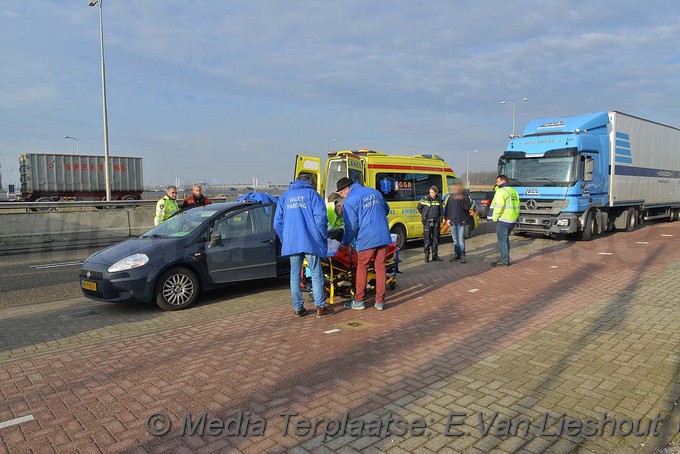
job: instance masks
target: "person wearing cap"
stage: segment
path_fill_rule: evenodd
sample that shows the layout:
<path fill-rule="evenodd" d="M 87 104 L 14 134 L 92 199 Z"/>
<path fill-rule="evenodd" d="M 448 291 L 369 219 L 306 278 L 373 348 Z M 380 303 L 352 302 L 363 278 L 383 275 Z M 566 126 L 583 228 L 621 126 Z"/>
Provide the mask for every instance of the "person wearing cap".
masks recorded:
<path fill-rule="evenodd" d="M 316 309 L 316 318 L 323 318 L 334 314 L 334 309 L 326 306 L 324 279 L 321 260 L 327 253 L 328 222 L 324 200 L 311 185 L 309 178 L 305 175 L 301 175 L 297 180 L 290 183 L 289 190 L 283 193 L 279 199 L 275 213 L 274 228 L 282 244 L 281 256 L 289 256 L 290 262 L 290 286 L 295 316 L 300 317 L 306 315 L 300 285 L 300 270 L 306 257 L 312 279 L 312 292 Z"/>
<path fill-rule="evenodd" d="M 343 245 L 348 245 L 356 238 L 356 247 L 358 258 L 356 277 L 356 292 L 352 301 L 346 303 L 345 307 L 357 310 L 365 309 L 364 301 L 369 261 L 374 260 L 376 276 L 376 290 L 375 309 L 384 310 L 386 283 L 386 265 L 387 247 L 392 241 L 387 219 L 390 209 L 382 194 L 375 189 L 366 187 L 343 176 L 337 183 L 337 192 L 344 197 L 343 212 L 345 231 L 342 241 Z"/>

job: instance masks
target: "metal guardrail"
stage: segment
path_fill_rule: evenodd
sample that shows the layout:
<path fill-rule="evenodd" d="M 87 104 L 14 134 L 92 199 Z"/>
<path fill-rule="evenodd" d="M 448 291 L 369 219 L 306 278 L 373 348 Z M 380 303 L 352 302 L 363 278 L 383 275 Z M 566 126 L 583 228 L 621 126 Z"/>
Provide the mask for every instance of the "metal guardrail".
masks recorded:
<path fill-rule="evenodd" d="M 58 208 L 83 208 L 90 207 L 107 209 L 121 207 L 126 207 L 133 208 L 139 206 L 155 206 L 158 200 L 116 200 L 114 201 L 63 201 L 41 202 L 0 202 L 0 211 L 11 209 L 25 209 L 31 211 L 39 211 Z M 216 199 L 210 199 L 215 203 L 227 202 L 227 198 L 218 198 Z"/>

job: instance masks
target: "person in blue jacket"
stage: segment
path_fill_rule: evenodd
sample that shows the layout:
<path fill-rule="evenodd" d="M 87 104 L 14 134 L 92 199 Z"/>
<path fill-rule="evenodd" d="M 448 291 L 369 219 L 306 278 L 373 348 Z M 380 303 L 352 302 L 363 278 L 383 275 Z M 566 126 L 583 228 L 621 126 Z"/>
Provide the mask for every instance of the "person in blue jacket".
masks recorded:
<path fill-rule="evenodd" d="M 386 263 L 387 247 L 392 241 L 387 219 L 390 209 L 382 194 L 375 189 L 366 187 L 357 182 L 352 182 L 348 177 L 343 177 L 337 183 L 337 190 L 345 199 L 343 206 L 343 215 L 345 227 L 345 232 L 342 243 L 348 246 L 355 237 L 358 257 L 356 280 L 356 292 L 352 301 L 344 305 L 356 310 L 366 309 L 363 301 L 365 294 L 368 267 L 369 263 L 373 258 L 376 275 L 376 293 L 375 308 L 383 311 L 386 285 Z"/>
<path fill-rule="evenodd" d="M 327 222 L 326 205 L 321 197 L 311 185 L 307 175 L 302 175 L 295 181 L 291 182 L 287 191 L 283 193 L 279 199 L 274 220 L 274 228 L 282 244 L 282 256 L 289 256 L 291 268 L 290 275 L 290 285 L 294 310 L 297 317 L 303 317 L 306 313 L 300 287 L 300 271 L 306 256 L 312 279 L 312 292 L 316 309 L 316 317 L 321 318 L 335 314 L 333 309 L 326 306 L 325 299 L 324 278 L 321 263 L 321 258 L 327 255 Z"/>

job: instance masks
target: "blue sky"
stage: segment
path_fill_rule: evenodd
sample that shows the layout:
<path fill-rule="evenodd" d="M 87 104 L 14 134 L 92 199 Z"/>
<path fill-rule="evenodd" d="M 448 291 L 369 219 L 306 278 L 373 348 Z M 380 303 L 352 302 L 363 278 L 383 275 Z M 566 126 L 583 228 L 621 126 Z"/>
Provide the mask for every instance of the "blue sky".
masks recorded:
<path fill-rule="evenodd" d="M 530 118 L 618 110 L 680 127 L 680 9 L 675 1 L 614 1 L 551 2 L 541 1 L 464 1 L 348 0 L 335 2 L 306 0 L 203 2 L 190 0 L 103 0 L 110 151 L 112 155 L 142 156 L 146 183 L 169 183 L 175 179 L 232 182 L 261 181 L 286 182 L 291 179 L 295 154 L 325 155 L 329 140 L 333 149 L 367 148 L 398 154 L 439 153 L 461 174 L 465 172 L 467 150 L 480 150 L 470 158 L 471 171 L 493 170 L 511 131 L 511 108 L 499 101 L 531 99 L 517 106 L 517 132 Z M 78 137 L 82 154 L 103 154 L 98 8 L 87 7 L 87 1 L 0 0 L 0 129 L 0 160 L 4 170 L 16 166 L 18 155 L 25 152 L 75 153 L 75 143 L 63 135 Z"/>

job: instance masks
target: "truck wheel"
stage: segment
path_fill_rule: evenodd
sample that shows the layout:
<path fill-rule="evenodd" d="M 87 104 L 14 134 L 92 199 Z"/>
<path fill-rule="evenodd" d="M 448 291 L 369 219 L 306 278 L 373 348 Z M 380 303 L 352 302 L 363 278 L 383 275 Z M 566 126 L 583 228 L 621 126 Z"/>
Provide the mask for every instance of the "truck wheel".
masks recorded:
<path fill-rule="evenodd" d="M 129 201 L 130 200 L 137 200 L 137 198 L 135 196 L 131 195 L 126 195 L 122 197 L 121 200 Z M 129 211 L 130 210 L 131 210 L 138 207 L 138 205 L 126 205 L 124 206 L 120 206 L 117 208 L 123 208 Z"/>
<path fill-rule="evenodd" d="M 157 305 L 163 309 L 168 311 L 172 311 L 184 309 L 193 304 L 198 297 L 199 291 L 199 284 L 196 275 L 191 271 L 185 268 L 179 267 L 168 270 L 162 274 L 156 285 L 155 300 Z"/>
<path fill-rule="evenodd" d="M 590 211 L 586 218 L 584 229 L 580 238 L 584 241 L 591 241 L 596 234 L 597 230 L 597 227 L 595 219 L 596 218 L 595 213 L 592 211 Z"/>
<path fill-rule="evenodd" d="M 403 250 L 406 246 L 407 239 L 406 234 L 406 230 L 403 225 L 399 224 L 393 226 L 390 232 L 397 235 L 397 245 L 400 250 Z"/>
<path fill-rule="evenodd" d="M 35 207 L 37 208 L 31 208 L 29 209 L 33 212 L 46 212 L 56 210 L 53 208 L 47 207 L 43 207 L 39 208 Z M 49 202 L 54 201 L 48 197 L 43 197 L 38 199 L 33 203 Z"/>
<path fill-rule="evenodd" d="M 635 208 L 631 207 L 627 209 L 626 214 L 626 231 L 629 232 L 634 231 L 638 224 L 637 214 L 637 210 Z"/>

